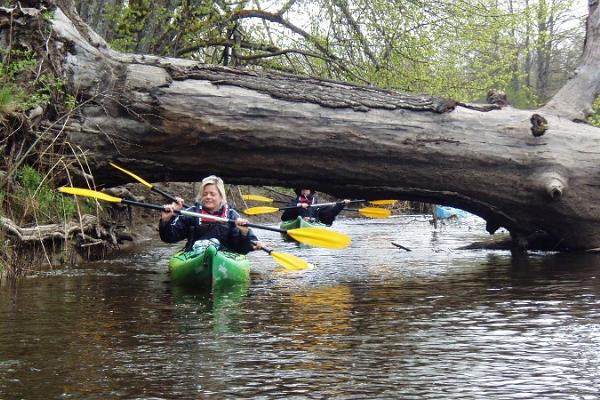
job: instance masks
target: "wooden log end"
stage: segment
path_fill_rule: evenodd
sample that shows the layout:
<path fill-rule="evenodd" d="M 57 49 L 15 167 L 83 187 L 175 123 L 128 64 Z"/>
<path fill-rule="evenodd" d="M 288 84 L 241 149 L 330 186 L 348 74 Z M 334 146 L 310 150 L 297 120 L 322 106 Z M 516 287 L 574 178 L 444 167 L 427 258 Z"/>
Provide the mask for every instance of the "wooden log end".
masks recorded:
<path fill-rule="evenodd" d="M 552 200 L 556 200 L 562 197 L 564 187 L 561 181 L 557 179 L 554 179 L 547 183 L 546 190 L 547 194 L 550 198 Z"/>

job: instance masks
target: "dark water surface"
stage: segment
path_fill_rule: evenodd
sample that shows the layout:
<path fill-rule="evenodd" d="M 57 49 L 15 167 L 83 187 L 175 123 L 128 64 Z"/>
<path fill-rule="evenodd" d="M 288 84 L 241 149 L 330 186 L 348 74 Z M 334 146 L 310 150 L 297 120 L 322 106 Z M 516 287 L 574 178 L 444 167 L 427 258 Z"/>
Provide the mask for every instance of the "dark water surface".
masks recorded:
<path fill-rule="evenodd" d="M 118 259 L 67 270 L 56 270 L 0 287 L 0 399 L 117 399 L 279 398 L 350 399 L 398 398 L 407 399 L 596 399 L 600 397 L 600 256 L 588 255 L 533 254 L 515 259 L 507 252 L 452 250 L 470 241 L 487 237 L 480 219 L 433 229 L 426 216 L 404 216 L 383 220 L 348 219 L 337 221 L 334 229 L 350 234 L 354 240 L 351 248 L 341 251 L 302 247 L 282 242 L 277 235 L 262 231 L 257 233 L 281 252 L 291 253 L 315 264 L 315 268 L 298 274 L 278 271 L 272 259 L 263 252 L 250 254 L 256 275 L 250 285 L 215 294 L 185 290 L 168 283 L 166 262 L 177 247 L 159 245 L 142 253 L 124 255 Z M 398 250 L 390 241 L 408 246 L 413 252 Z"/>

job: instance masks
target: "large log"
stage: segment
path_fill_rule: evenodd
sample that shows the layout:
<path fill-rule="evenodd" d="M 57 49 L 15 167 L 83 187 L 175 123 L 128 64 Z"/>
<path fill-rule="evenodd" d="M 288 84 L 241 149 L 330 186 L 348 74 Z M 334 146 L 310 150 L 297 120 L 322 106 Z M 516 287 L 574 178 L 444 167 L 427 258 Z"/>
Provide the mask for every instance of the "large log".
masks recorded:
<path fill-rule="evenodd" d="M 396 198 L 446 204 L 467 210 L 487 219 L 489 233 L 505 226 L 517 241 L 533 232 L 545 232 L 553 238 L 561 250 L 600 247 L 600 186 L 597 182 L 599 171 L 600 137 L 598 128 L 574 121 L 582 121 L 599 91 L 599 59 L 597 42 L 599 19 L 596 4 L 590 7 L 585 59 L 570 83 L 547 107 L 534 112 L 505 107 L 473 107 L 434 97 L 414 95 L 262 70 L 243 70 L 201 64 L 187 60 L 118 53 L 111 49 L 78 18 L 66 0 L 54 10 L 51 36 L 47 43 L 51 61 L 68 80 L 70 90 L 83 102 L 77 113 L 64 128 L 71 142 L 86 149 L 96 180 L 113 186 L 128 179 L 107 165 L 112 160 L 152 181 L 192 181 L 215 172 L 231 183 L 295 186 L 304 184 L 341 197 L 370 198 Z M 3 9 L 0 14 L 5 25 L 9 13 L 13 22 L 23 20 L 20 31 L 26 30 L 30 12 Z M 584 98 L 573 99 L 583 83 L 588 91 Z"/>

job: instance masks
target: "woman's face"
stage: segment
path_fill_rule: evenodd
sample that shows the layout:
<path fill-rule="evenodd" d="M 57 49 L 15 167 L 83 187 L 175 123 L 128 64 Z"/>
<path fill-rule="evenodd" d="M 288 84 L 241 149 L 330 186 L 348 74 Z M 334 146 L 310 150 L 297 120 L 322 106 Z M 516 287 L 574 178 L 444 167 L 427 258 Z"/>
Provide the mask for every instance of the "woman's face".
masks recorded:
<path fill-rule="evenodd" d="M 212 212 L 217 211 L 221 203 L 222 198 L 215 184 L 209 184 L 204 187 L 202 195 L 202 206 L 208 211 Z"/>
<path fill-rule="evenodd" d="M 301 195 L 306 197 L 310 195 L 311 191 L 310 189 L 302 189 L 301 191 Z"/>

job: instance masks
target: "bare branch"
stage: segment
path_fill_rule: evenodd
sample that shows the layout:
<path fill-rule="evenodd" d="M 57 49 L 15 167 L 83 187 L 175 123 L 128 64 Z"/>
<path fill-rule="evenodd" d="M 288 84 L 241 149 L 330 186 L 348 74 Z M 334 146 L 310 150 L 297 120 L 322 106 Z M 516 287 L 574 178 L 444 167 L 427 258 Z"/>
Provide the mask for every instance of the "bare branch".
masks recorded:
<path fill-rule="evenodd" d="M 301 36 L 311 43 L 319 50 L 325 54 L 336 66 L 346 73 L 352 76 L 355 79 L 367 83 L 364 79 L 357 76 L 346 67 L 346 62 L 335 55 L 331 53 L 331 51 L 322 45 L 317 38 L 295 25 L 291 23 L 279 15 L 259 10 L 241 10 L 233 13 L 231 17 L 232 20 L 254 18 L 258 18 L 270 21 L 281 25 L 287 28 L 293 32 Z"/>
<path fill-rule="evenodd" d="M 352 15 L 345 0 L 335 0 L 334 2 L 341 10 L 344 16 L 356 34 L 365 54 L 366 54 L 374 65 L 376 70 L 379 70 L 381 67 L 376 56 L 372 52 L 366 39 L 362 33 L 359 25 Z"/>

